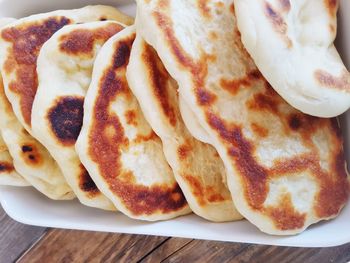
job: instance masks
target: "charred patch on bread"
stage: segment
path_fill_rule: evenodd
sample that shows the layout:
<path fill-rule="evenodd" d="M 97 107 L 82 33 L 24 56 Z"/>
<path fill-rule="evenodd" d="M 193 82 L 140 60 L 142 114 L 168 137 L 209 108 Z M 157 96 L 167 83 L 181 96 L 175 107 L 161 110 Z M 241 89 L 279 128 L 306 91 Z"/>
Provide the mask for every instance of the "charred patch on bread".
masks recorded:
<path fill-rule="evenodd" d="M 0 162 L 0 174 L 3 173 L 10 173 L 14 171 L 15 170 L 13 164 L 12 164 L 8 162 Z"/>
<path fill-rule="evenodd" d="M 302 123 L 301 119 L 299 118 L 298 114 L 292 114 L 289 118 L 288 122 L 289 126 L 292 130 L 297 130 L 301 127 Z"/>
<path fill-rule="evenodd" d="M 1 33 L 2 39 L 10 43 L 9 54 L 5 61 L 5 74 L 11 74 L 14 70 L 17 78 L 9 83 L 9 89 L 19 96 L 20 110 L 26 124 L 30 126 L 31 124 L 31 114 L 33 101 L 35 96 L 38 84 L 36 69 L 37 58 L 42 46 L 53 34 L 64 26 L 71 23 L 71 20 L 65 17 L 50 17 L 42 21 L 29 23 L 4 29 Z"/>
<path fill-rule="evenodd" d="M 110 23 L 95 29 L 80 29 L 74 30 L 65 35 L 62 35 L 59 40 L 60 44 L 59 47 L 60 51 L 66 53 L 70 55 L 79 56 L 85 56 L 91 58 L 94 56 L 94 48 L 98 43 L 102 45 L 111 37 L 123 29 L 123 26 L 115 23 Z"/>
<path fill-rule="evenodd" d="M 135 184 L 134 175 L 129 171 L 123 170 L 121 159 L 121 150 L 127 148 L 130 143 L 126 136 L 120 120 L 118 116 L 110 111 L 110 106 L 118 96 L 123 96 L 128 97 L 132 96 L 131 92 L 128 86 L 125 74 L 127 65 L 129 60 L 130 50 L 136 34 L 117 42 L 113 48 L 114 52 L 111 63 L 106 69 L 99 82 L 99 89 L 93 109 L 93 117 L 92 128 L 89 135 L 89 145 L 88 152 L 91 158 L 98 166 L 100 173 L 112 192 L 117 196 L 134 216 L 149 215 L 157 212 L 164 213 L 172 212 L 182 209 L 187 206 L 186 200 L 179 186 L 175 183 L 171 186 L 166 187 L 161 185 L 146 186 Z M 114 127 L 114 132 L 109 133 L 104 132 L 107 127 Z M 154 132 L 152 132 L 146 139 L 154 138 Z M 108 133 L 111 137 L 106 137 Z M 127 171 L 127 176 L 124 175 Z"/>
<path fill-rule="evenodd" d="M 316 81 L 323 87 L 336 89 L 350 93 L 350 74 L 348 71 L 344 70 L 341 74 L 340 76 L 335 76 L 323 70 L 316 70 L 314 74 Z"/>
<path fill-rule="evenodd" d="M 153 92 L 159 103 L 164 114 L 167 118 L 170 124 L 174 127 L 176 126 L 176 112 L 174 108 L 169 101 L 171 101 L 170 96 L 168 89 L 168 85 L 173 85 L 170 84 L 171 78 L 169 74 L 162 63 L 155 50 L 149 45 L 145 43 L 143 47 L 142 58 L 147 67 L 148 73 L 149 78 L 152 84 Z"/>
<path fill-rule="evenodd" d="M 216 95 L 203 88 L 197 88 L 196 91 L 197 99 L 198 103 L 202 106 L 208 106 L 212 104 L 216 101 L 217 98 Z"/>
<path fill-rule="evenodd" d="M 58 141 L 62 144 L 68 146 L 73 146 L 75 143 L 80 133 L 83 121 L 83 110 L 84 98 L 76 96 L 69 96 L 63 97 L 57 99 L 55 104 L 48 112 L 47 117 L 51 130 L 55 136 Z"/>
<path fill-rule="evenodd" d="M 80 190 L 81 190 L 90 197 L 90 198 L 95 197 L 100 194 L 100 192 L 95 183 L 92 179 L 88 172 L 82 164 L 80 164 L 80 168 L 81 172 L 79 176 L 79 186 Z"/>
<path fill-rule="evenodd" d="M 288 28 L 287 24 L 281 14 L 271 6 L 271 4 L 265 1 L 264 6 L 264 12 L 266 16 L 272 25 L 275 32 L 276 32 L 281 35 L 286 43 L 286 44 L 288 48 L 292 48 L 293 44 L 292 40 L 288 37 L 287 32 Z"/>
<path fill-rule="evenodd" d="M 32 166 L 36 166 L 41 165 L 43 161 L 40 153 L 36 146 L 33 144 L 26 144 L 21 146 L 21 152 L 22 158 L 28 165 Z"/>

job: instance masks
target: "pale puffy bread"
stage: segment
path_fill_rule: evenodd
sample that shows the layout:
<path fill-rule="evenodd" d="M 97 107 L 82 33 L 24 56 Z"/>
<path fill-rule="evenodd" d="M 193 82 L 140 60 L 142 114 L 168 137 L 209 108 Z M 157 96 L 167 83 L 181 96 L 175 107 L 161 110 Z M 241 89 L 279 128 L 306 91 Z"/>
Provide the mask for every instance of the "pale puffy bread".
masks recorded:
<path fill-rule="evenodd" d="M 6 94 L 20 123 L 31 133 L 31 119 L 32 105 L 37 88 L 38 82 L 36 71 L 36 63 L 41 47 L 53 34 L 64 26 L 70 24 L 95 21 L 104 20 L 117 20 L 124 24 L 131 24 L 133 20 L 116 9 L 108 6 L 96 5 L 73 10 L 60 10 L 52 12 L 35 15 L 20 19 L 3 28 L 0 33 L 0 64 L 2 71 L 5 87 Z"/>
<path fill-rule="evenodd" d="M 263 231 L 271 234 L 284 235 L 300 233 L 311 224 L 337 216 L 349 199 L 349 183 L 346 169 L 341 135 L 336 119 L 320 119 L 303 114 L 290 106 L 269 86 L 242 45 L 234 14 L 233 0 L 221 1 L 203 1 L 137 0 L 138 6 L 136 22 L 138 33 L 157 50 L 159 56 L 170 74 L 179 83 L 179 93 L 191 109 L 202 126 L 206 130 L 226 167 L 227 181 L 234 203 L 241 214 Z"/>
<path fill-rule="evenodd" d="M 76 196 L 72 192 L 61 173 L 60 169 L 44 147 L 27 132 L 14 115 L 11 105 L 5 95 L 2 79 L 0 75 L 0 132 L 13 160 L 13 165 L 16 170 L 29 183 L 39 191 L 48 197 L 55 200 L 67 200 L 72 199 Z"/>
<path fill-rule="evenodd" d="M 29 185 L 27 181 L 16 171 L 13 164 L 13 160 L 9 153 L 8 148 L 3 140 L 1 133 L 1 126 L 0 128 L 0 185 L 21 186 L 27 186 Z M 15 21 L 15 19 L 13 18 L 4 18 L 0 19 L 0 27 L 2 27 L 10 23 Z M 0 93 L 2 89 L 3 90 L 2 78 L 0 76 L 0 84 L 2 87 L 0 90 Z M 2 110 L 1 109 L 6 105 L 0 105 L 0 112 Z M 1 125 L 1 112 L 0 114 L 0 127 Z M 0 103 L 2 103 L 1 100 Z"/>
<path fill-rule="evenodd" d="M 242 42 L 259 69 L 276 91 L 291 105 L 305 113 L 321 117 L 333 117 L 341 114 L 350 108 L 350 74 L 343 63 L 333 43 L 337 33 L 337 13 L 339 1 L 323 1 L 269 0 L 265 1 L 261 0 L 236 0 L 235 7 L 238 27 L 242 35 Z"/>
<path fill-rule="evenodd" d="M 64 176 L 78 198 L 85 205 L 111 210 L 115 209 L 110 201 L 100 192 L 84 167 L 81 163 L 75 149 L 75 144 L 82 126 L 84 97 L 90 84 L 93 66 L 97 53 L 106 41 L 125 27 L 117 22 L 107 21 L 100 21 L 81 24 L 69 25 L 56 32 L 42 47 L 37 61 L 38 87 L 33 104 L 32 115 L 32 132 L 49 151 L 60 167 Z"/>
<path fill-rule="evenodd" d="M 225 173 L 225 169 L 222 161 L 214 148 L 210 145 L 201 142 L 193 138 L 187 129 L 182 119 L 179 107 L 179 100 L 176 82 L 169 76 L 153 48 L 144 42 L 140 36 L 137 36 L 132 47 L 129 64 L 127 68 L 127 78 L 129 86 L 138 100 L 146 119 L 152 128 L 162 141 L 164 154 L 174 173 L 175 177 L 183 192 L 192 210 L 198 215 L 206 219 L 219 222 L 236 220 L 242 218 L 240 214 L 235 210 L 230 193 L 227 187 L 224 183 Z"/>
<path fill-rule="evenodd" d="M 134 26 L 125 29 L 110 39 L 102 48 L 96 59 L 94 67 L 92 81 L 86 96 L 84 106 L 84 118 L 83 127 L 77 142 L 76 148 L 82 162 L 101 191 L 113 202 L 117 209 L 132 218 L 151 221 L 169 219 L 181 215 L 188 214 L 190 211 L 185 198 L 173 175 L 172 171 L 165 159 L 162 149 L 162 143 L 146 121 L 136 99 L 129 88 L 126 78 L 126 69 L 129 59 L 130 52 L 135 36 Z"/>

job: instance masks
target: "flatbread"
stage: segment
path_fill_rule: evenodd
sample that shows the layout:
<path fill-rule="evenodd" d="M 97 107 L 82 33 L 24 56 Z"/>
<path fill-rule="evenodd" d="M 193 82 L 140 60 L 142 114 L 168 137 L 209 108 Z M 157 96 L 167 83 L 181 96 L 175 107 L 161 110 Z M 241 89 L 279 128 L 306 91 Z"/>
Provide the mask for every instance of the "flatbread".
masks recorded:
<path fill-rule="evenodd" d="M 44 147 L 27 132 L 14 115 L 11 105 L 6 97 L 1 76 L 0 77 L 0 132 L 13 160 L 13 165 L 16 171 L 28 182 L 40 192 L 52 199 L 57 200 L 69 200 L 75 197 L 61 173 L 60 169 Z"/>
<path fill-rule="evenodd" d="M 111 202 L 100 192 L 81 163 L 75 149 L 75 144 L 83 122 L 83 108 L 84 98 L 90 83 L 94 61 L 97 54 L 104 43 L 112 36 L 122 30 L 124 26 L 116 22 L 108 21 L 100 21 L 81 24 L 68 25 L 55 33 L 43 46 L 37 61 L 38 87 L 33 104 L 32 115 L 32 132 L 43 144 L 57 162 L 69 184 L 80 201 L 86 205 L 111 210 L 115 209 Z"/>
<path fill-rule="evenodd" d="M 182 119 L 179 107 L 179 99 L 177 91 L 177 84 L 168 74 L 154 49 L 144 42 L 140 36 L 137 36 L 132 47 L 129 64 L 127 68 L 127 77 L 128 83 L 135 96 L 140 104 L 146 119 L 152 128 L 162 141 L 164 154 L 174 173 L 175 177 L 183 192 L 192 210 L 198 215 L 206 219 L 219 222 L 237 220 L 242 218 L 235 208 L 229 191 L 224 182 L 226 178 L 224 165 L 217 152 L 212 146 L 201 142 L 193 138 L 187 129 Z"/>
<path fill-rule="evenodd" d="M 85 99 L 84 108 L 84 118 L 83 127 L 77 142 L 76 148 L 82 162 L 99 188 L 114 204 L 121 212 L 132 218 L 151 221 L 168 219 L 189 213 L 190 211 L 185 198 L 175 179 L 171 169 L 166 161 L 162 148 L 162 143 L 146 121 L 136 99 L 129 89 L 125 75 L 132 44 L 135 38 L 135 27 L 128 27 L 110 39 L 102 48 L 96 59 L 94 67 L 92 81 Z"/>
<path fill-rule="evenodd" d="M 31 133 L 31 119 L 32 105 L 35 95 L 38 83 L 36 72 L 36 63 L 41 47 L 53 34 L 64 26 L 69 24 L 105 20 L 116 20 L 127 25 L 133 23 L 133 20 L 112 7 L 99 5 L 95 5 L 73 10 L 60 10 L 52 12 L 35 15 L 20 19 L 8 26 L 2 29 L 0 33 L 0 64 L 2 71 L 5 87 L 6 94 L 14 110 L 16 116 L 29 133 Z"/>
<path fill-rule="evenodd" d="M 3 140 L 1 133 L 1 126 L 0 129 L 0 185 L 19 186 L 28 186 L 29 184 L 25 180 L 15 169 L 13 165 L 13 160 L 9 153 L 8 149 L 4 141 Z M 13 18 L 1 18 L 0 21 L 0 27 L 2 27 L 10 23 L 15 21 L 15 19 Z M 2 87 L 2 79 L 0 76 L 0 84 Z M 4 105 L 0 105 L 0 112 L 2 107 L 4 107 Z M 1 113 L 0 115 L 0 127 L 1 125 Z"/>
<path fill-rule="evenodd" d="M 241 43 L 234 13 L 234 0 L 200 2 L 202 1 L 138 0 L 136 21 L 137 29 L 144 39 L 154 47 L 169 73 L 179 83 L 179 92 L 191 109 L 202 126 L 206 130 L 226 167 L 227 181 L 234 203 L 241 214 L 265 233 L 284 235 L 300 233 L 310 225 L 319 221 L 336 217 L 348 200 L 350 188 L 346 169 L 341 135 L 336 119 L 321 119 L 306 115 L 289 106 L 270 86 L 260 73 Z"/>
<path fill-rule="evenodd" d="M 346 111 L 350 106 L 350 74 L 344 65 L 333 43 L 335 39 L 337 30 L 337 12 L 340 1 L 322 1 L 268 0 L 264 1 L 260 0 L 251 1 L 237 0 L 235 4 L 238 27 L 242 35 L 242 42 L 260 70 L 275 90 L 291 105 L 305 113 L 321 117 L 334 117 Z"/>

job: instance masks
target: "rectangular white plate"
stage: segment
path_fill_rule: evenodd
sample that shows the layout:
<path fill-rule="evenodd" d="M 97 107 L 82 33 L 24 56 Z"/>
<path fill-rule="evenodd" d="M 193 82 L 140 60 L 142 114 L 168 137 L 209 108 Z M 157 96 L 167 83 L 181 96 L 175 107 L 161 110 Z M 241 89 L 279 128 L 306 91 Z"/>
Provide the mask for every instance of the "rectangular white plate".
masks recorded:
<path fill-rule="evenodd" d="M 263 233 L 246 221 L 227 223 L 211 223 L 193 215 L 186 216 L 169 221 L 150 223 L 132 220 L 121 214 L 102 211 L 80 205 L 78 201 L 56 202 L 49 200 L 30 188 L 0 187 L 0 201 L 7 214 L 15 220 L 26 224 L 49 227 L 136 234 L 158 235 L 224 241 L 303 247 L 320 247 L 335 246 L 350 242 L 350 204 L 346 207 L 338 218 L 329 222 L 321 223 L 311 227 L 306 231 L 298 236 L 284 237 L 269 236 Z M 0 0 L 0 17 L 21 17 L 39 12 L 80 7 L 89 4 L 105 4 L 114 5 L 130 15 L 134 15 L 135 5 L 133 1 L 113 0 L 106 1 L 92 0 L 58 0 L 54 1 L 38 0 Z M 350 65 L 350 29 L 344 29 L 345 25 L 350 25 L 350 0 L 341 0 L 340 25 L 338 43 L 343 59 Z M 350 148 L 348 137 L 350 129 L 350 112 L 345 116 L 341 116 L 343 131 L 346 138 L 347 159 L 350 164 L 349 152 Z"/>

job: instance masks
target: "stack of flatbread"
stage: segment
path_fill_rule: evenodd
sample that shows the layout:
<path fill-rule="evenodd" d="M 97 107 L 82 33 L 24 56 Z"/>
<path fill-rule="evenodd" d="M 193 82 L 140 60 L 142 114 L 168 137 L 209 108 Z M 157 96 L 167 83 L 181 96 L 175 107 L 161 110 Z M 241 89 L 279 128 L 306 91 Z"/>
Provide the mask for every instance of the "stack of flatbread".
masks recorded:
<path fill-rule="evenodd" d="M 343 140 L 336 117 L 350 107 L 350 76 L 333 44 L 336 33 L 336 19 L 337 3 L 308 1 L 238 1 L 138 0 L 136 21 L 110 6 L 89 6 L 74 10 L 61 10 L 19 19 L 0 20 L 0 146 L 0 185 L 32 186 L 47 197 L 56 200 L 78 199 L 84 205 L 106 210 L 119 211 L 131 218 L 150 221 L 165 220 L 192 213 L 207 220 L 217 222 L 233 221 L 245 218 L 265 233 L 280 235 L 298 234 L 312 224 L 336 217 L 349 200 L 350 187 L 343 149 Z"/>

